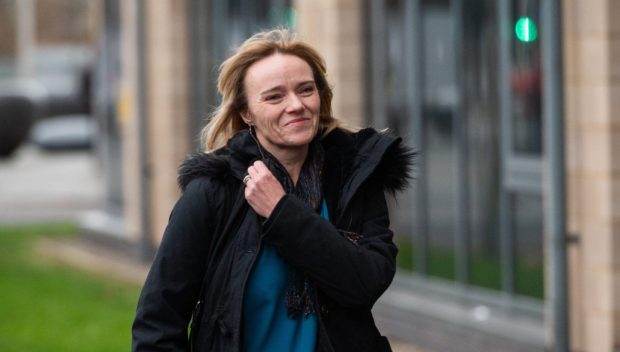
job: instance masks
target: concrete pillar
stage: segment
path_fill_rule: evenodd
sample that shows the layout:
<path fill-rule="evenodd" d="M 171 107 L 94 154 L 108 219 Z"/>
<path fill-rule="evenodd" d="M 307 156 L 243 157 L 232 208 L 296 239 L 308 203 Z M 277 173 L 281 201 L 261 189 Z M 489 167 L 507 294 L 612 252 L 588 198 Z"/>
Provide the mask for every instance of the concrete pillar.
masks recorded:
<path fill-rule="evenodd" d="M 137 34 L 137 1 L 122 1 L 123 45 L 123 74 L 118 109 L 123 128 L 123 143 L 125 195 L 125 217 L 130 239 L 136 241 L 140 239 L 142 214 L 140 184 L 145 181 L 140 167 L 139 124 L 139 94 L 146 93 L 145 106 L 147 133 L 148 184 L 149 200 L 147 207 L 152 245 L 157 247 L 167 223 L 171 209 L 179 195 L 176 179 L 178 167 L 190 149 L 188 95 L 189 64 L 186 2 L 175 0 L 144 1 L 146 41 L 144 45 L 145 54 L 146 90 L 141 93 L 138 78 L 139 68 Z"/>
<path fill-rule="evenodd" d="M 4 64 L 8 62 L 12 63 L 15 59 L 17 52 L 17 28 L 16 19 L 17 13 L 15 1 L 0 1 L 0 56 L 1 64 Z"/>
<path fill-rule="evenodd" d="M 333 107 L 333 115 L 352 126 L 363 126 L 363 104 L 362 47 L 362 0 L 343 0 L 339 1 L 325 0 L 308 1 L 304 0 L 295 0 L 294 5 L 297 12 L 297 29 L 301 39 L 314 46 L 323 56 L 327 62 L 328 78 L 334 92 Z"/>
<path fill-rule="evenodd" d="M 616 0 L 564 1 L 566 115 L 567 172 L 569 232 L 577 237 L 577 242 L 569 248 L 572 351 L 611 351 L 620 347 L 620 255 L 620 187 L 620 73 L 617 63 L 620 58 L 620 27 L 616 18 L 620 11 L 620 5 Z"/>
<path fill-rule="evenodd" d="M 147 23 L 147 51 L 148 111 L 151 190 L 152 207 L 151 214 L 154 244 L 158 244 L 169 218 L 170 211 L 179 195 L 176 179 L 179 165 L 190 150 L 191 140 L 189 133 L 189 100 L 188 91 L 190 75 L 189 70 L 188 25 L 187 2 L 175 0 L 146 1 Z"/>

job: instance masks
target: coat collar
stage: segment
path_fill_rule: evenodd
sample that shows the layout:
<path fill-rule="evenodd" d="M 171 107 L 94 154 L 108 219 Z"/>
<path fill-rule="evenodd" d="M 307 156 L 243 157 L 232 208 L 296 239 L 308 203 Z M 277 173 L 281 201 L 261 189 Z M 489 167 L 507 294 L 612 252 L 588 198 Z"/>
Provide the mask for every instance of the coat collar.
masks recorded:
<path fill-rule="evenodd" d="M 326 187 L 325 192 L 337 197 L 346 203 L 345 198 L 351 197 L 363 182 L 370 178 L 375 179 L 383 185 L 384 189 L 393 193 L 405 189 L 411 178 L 411 171 L 416 153 L 402 143 L 402 139 L 369 128 L 354 132 L 336 129 L 320 139 L 325 151 L 325 163 L 323 176 Z M 203 177 L 227 183 L 241 181 L 249 164 L 261 156 L 257 143 L 246 130 L 238 133 L 229 140 L 226 146 L 211 153 L 199 153 L 192 155 L 182 163 L 179 169 L 178 183 L 182 191 L 195 178 Z"/>

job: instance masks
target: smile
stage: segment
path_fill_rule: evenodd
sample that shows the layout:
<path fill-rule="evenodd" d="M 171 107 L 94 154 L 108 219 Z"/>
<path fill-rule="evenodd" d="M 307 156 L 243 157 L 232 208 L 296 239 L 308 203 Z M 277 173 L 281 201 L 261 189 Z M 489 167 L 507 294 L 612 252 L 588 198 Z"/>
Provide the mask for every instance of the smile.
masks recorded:
<path fill-rule="evenodd" d="M 301 123 L 311 120 L 308 118 L 299 118 L 292 120 L 286 123 L 285 126 L 287 126 Z"/>

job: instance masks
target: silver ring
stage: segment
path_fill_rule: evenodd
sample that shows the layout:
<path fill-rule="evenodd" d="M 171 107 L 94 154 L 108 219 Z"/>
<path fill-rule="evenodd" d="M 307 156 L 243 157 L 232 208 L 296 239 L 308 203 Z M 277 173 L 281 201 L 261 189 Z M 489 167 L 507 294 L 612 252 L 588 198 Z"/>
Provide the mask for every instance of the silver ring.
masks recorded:
<path fill-rule="evenodd" d="M 248 186 L 247 185 L 247 183 L 251 178 L 252 177 L 248 174 L 246 175 L 245 176 L 242 181 L 244 185 Z"/>

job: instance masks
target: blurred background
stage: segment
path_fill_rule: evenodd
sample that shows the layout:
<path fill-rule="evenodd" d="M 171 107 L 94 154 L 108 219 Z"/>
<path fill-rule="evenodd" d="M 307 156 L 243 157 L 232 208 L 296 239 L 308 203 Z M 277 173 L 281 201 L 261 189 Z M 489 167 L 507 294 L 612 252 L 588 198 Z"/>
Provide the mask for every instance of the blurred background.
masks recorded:
<path fill-rule="evenodd" d="M 333 106 L 335 116 L 354 126 L 389 128 L 420 152 L 412 189 L 391 201 L 391 220 L 399 250 L 397 278 L 375 308 L 377 323 L 399 351 L 613 351 L 620 348 L 620 215 L 619 92 L 620 26 L 614 19 L 620 12 L 620 2 L 609 0 L 89 0 L 0 0 L 0 286 L 0 351 L 126 350 L 139 288 L 179 192 L 176 182 L 176 168 L 188 153 L 200 150 L 198 133 L 219 100 L 215 86 L 218 65 L 254 31 L 279 26 L 292 28 L 324 55 L 335 95 Z"/>

